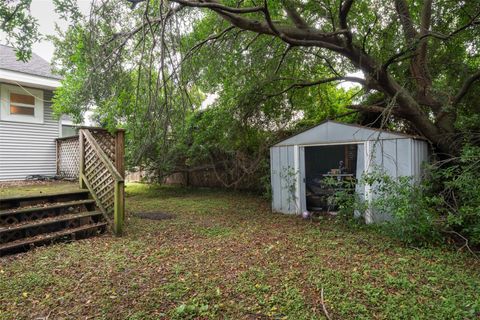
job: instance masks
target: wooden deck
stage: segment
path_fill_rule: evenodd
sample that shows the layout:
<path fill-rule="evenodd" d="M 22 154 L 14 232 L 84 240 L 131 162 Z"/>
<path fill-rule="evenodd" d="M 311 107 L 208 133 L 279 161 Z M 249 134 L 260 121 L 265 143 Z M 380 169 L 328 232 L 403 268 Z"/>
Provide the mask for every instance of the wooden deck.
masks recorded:
<path fill-rule="evenodd" d="M 27 250 L 31 247 L 55 242 L 95 236 L 106 231 L 108 224 L 102 212 L 98 208 L 89 191 L 79 189 L 77 183 L 67 183 L 52 182 L 48 183 L 25 183 L 18 185 L 2 186 L 0 197 L 0 256 Z"/>
<path fill-rule="evenodd" d="M 30 196 L 46 194 L 53 194 L 62 192 L 66 192 L 78 190 L 78 182 L 60 181 L 16 181 L 14 182 L 6 182 L 0 183 L 0 202 L 2 198 L 21 196 Z"/>
<path fill-rule="evenodd" d="M 31 246 L 65 238 L 85 237 L 104 232 L 108 229 L 118 236 L 122 235 L 124 216 L 124 178 L 125 174 L 124 161 L 124 131 L 120 129 L 113 133 L 101 128 L 80 127 L 77 136 L 56 140 L 57 154 L 57 178 L 78 180 L 78 184 L 64 181 L 35 181 L 0 183 L 0 255 L 30 248 Z"/>

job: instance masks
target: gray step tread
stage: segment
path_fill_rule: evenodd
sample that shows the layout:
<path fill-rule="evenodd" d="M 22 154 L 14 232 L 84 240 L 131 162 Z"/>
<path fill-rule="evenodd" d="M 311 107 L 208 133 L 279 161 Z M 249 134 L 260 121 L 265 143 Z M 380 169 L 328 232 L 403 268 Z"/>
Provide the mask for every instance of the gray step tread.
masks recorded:
<path fill-rule="evenodd" d="M 80 194 L 89 194 L 88 190 L 79 189 L 77 190 L 65 192 L 49 193 L 33 195 L 18 196 L 10 197 L 5 197 L 7 198 L 0 197 L 0 201 L 3 202 L 10 201 L 27 200 L 33 200 L 45 198 L 50 198 L 58 196 L 66 196 Z"/>
<path fill-rule="evenodd" d="M 87 217 L 102 215 L 101 211 L 88 211 L 86 212 L 71 214 L 62 215 L 55 217 L 42 219 L 34 222 L 27 223 L 23 223 L 19 225 L 15 225 L 11 227 L 4 227 L 0 228 L 0 233 L 14 231 L 31 228 L 61 222 L 82 218 Z"/>
<path fill-rule="evenodd" d="M 95 200 L 91 199 L 86 199 L 84 200 L 77 200 L 73 201 L 56 203 L 46 204 L 41 206 L 21 207 L 13 209 L 0 210 L 0 216 L 10 215 L 12 214 L 23 213 L 34 212 L 38 210 L 43 210 L 59 208 L 78 205 L 86 204 L 90 204 L 95 202 Z"/>
<path fill-rule="evenodd" d="M 91 224 L 75 228 L 62 230 L 57 232 L 45 234 L 37 236 L 30 238 L 18 240 L 4 244 L 0 245 L 0 253 L 5 250 L 11 250 L 16 248 L 35 244 L 41 242 L 52 240 L 68 235 L 77 233 L 78 232 L 86 231 L 99 228 L 105 226 L 107 226 L 107 222 L 99 222 L 101 223 Z"/>

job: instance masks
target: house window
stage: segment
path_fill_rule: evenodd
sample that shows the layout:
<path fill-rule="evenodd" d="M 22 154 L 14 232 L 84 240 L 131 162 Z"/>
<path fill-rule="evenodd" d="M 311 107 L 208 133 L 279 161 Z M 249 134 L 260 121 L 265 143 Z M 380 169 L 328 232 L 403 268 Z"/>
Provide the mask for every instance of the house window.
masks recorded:
<path fill-rule="evenodd" d="M 9 85 L 2 85 L 0 95 L 1 99 L 0 120 L 7 121 L 27 122 L 38 123 L 43 123 L 43 91 L 35 89 L 25 88 Z"/>
<path fill-rule="evenodd" d="M 11 105 L 10 108 L 10 114 L 13 115 L 23 115 L 30 116 L 34 117 L 34 107 L 19 106 L 15 105 Z"/>
<path fill-rule="evenodd" d="M 35 117 L 35 97 L 33 96 L 20 94 L 10 92 L 10 115 L 23 115 Z"/>

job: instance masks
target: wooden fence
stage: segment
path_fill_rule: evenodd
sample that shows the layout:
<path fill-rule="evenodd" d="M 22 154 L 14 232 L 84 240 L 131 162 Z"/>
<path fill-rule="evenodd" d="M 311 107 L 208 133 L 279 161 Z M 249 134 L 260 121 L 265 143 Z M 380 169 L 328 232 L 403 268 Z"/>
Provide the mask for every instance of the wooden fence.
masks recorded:
<path fill-rule="evenodd" d="M 57 174 L 63 178 L 74 179 L 78 178 L 81 188 L 88 189 L 102 212 L 113 228 L 114 234 L 121 235 L 124 217 L 124 178 L 125 174 L 124 159 L 124 130 L 117 130 L 113 135 L 104 129 L 80 127 L 78 136 L 57 139 Z"/>

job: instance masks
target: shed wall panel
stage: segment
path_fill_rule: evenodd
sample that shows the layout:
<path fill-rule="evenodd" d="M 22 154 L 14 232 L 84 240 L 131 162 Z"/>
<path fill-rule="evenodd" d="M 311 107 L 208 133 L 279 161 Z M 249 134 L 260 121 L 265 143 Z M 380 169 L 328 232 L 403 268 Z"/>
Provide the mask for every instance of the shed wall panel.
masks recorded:
<path fill-rule="evenodd" d="M 279 170 L 280 166 L 279 161 L 280 160 L 279 153 L 279 148 L 275 147 L 270 149 L 271 156 L 270 160 L 271 168 L 271 175 L 272 197 L 272 207 L 273 211 L 280 211 L 281 207 L 281 188 L 279 174 Z"/>
<path fill-rule="evenodd" d="M 7 121 L 0 121 L 0 181 L 15 180 L 21 180 L 30 175 L 38 174 L 43 175 L 55 175 L 56 171 L 56 151 L 55 140 L 59 135 L 59 121 L 53 117 L 53 112 L 51 106 L 51 99 L 53 95 L 51 91 L 44 91 L 44 119 L 43 123 L 31 123 Z"/>
<path fill-rule="evenodd" d="M 290 194 L 289 185 L 292 180 L 288 172 L 294 172 L 295 165 L 294 160 L 294 146 L 283 146 L 281 147 L 272 147 L 271 150 L 272 157 L 271 161 L 272 181 L 272 207 L 274 211 L 285 213 L 295 213 L 296 206 L 294 202 L 295 196 Z"/>
<path fill-rule="evenodd" d="M 412 140 L 412 153 L 413 157 L 412 168 L 412 175 L 415 179 L 420 180 L 423 174 L 424 165 L 428 162 L 429 155 L 428 150 L 428 145 L 425 141 L 417 140 Z"/>
<path fill-rule="evenodd" d="M 295 161 L 295 147 L 293 146 L 289 146 L 287 151 L 288 157 L 288 164 L 289 172 L 290 172 L 294 175 L 288 178 L 290 183 L 289 187 L 292 187 L 296 190 L 288 191 L 288 209 L 290 213 L 296 213 L 297 211 L 296 191 L 298 175 L 299 173 L 297 168 L 296 170 Z"/>
<path fill-rule="evenodd" d="M 382 143 L 382 150 L 383 168 L 390 176 L 394 177 L 398 177 L 398 172 L 397 149 L 397 140 L 383 140 Z"/>
<path fill-rule="evenodd" d="M 365 146 L 363 143 L 357 145 L 357 157 L 356 170 L 356 174 L 355 178 L 357 179 L 356 190 L 357 194 L 359 194 L 363 199 L 365 195 L 365 186 L 362 184 L 360 182 L 364 173 L 365 169 L 365 159 L 364 155 L 365 151 Z"/>
<path fill-rule="evenodd" d="M 299 201 L 300 205 L 299 212 L 303 212 L 308 209 L 307 208 L 306 201 L 306 189 L 305 180 L 306 178 L 305 173 L 306 175 L 305 168 L 305 147 L 300 147 L 299 150 L 299 180 L 300 190 L 299 194 L 300 198 Z"/>
<path fill-rule="evenodd" d="M 397 177 L 404 176 L 411 176 L 412 172 L 411 167 L 411 139 L 398 139 L 397 142 Z"/>
<path fill-rule="evenodd" d="M 281 148 L 280 149 L 280 163 L 279 172 L 280 176 L 281 196 L 281 202 L 280 207 L 282 212 L 286 212 L 288 213 L 287 209 L 286 209 L 288 205 L 288 194 L 286 182 L 285 175 L 286 166 L 288 166 L 288 157 L 287 153 L 288 151 L 288 147 L 283 147 Z"/>

